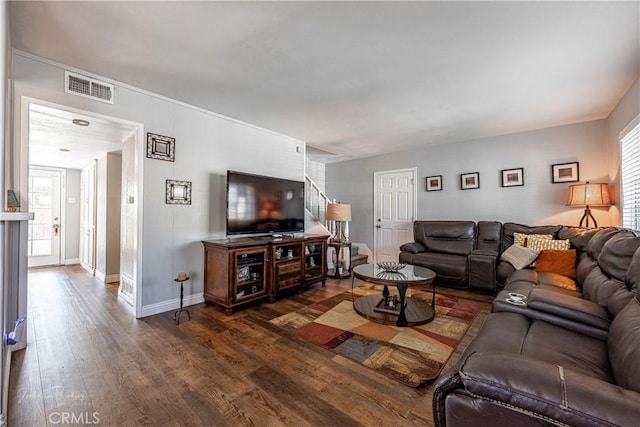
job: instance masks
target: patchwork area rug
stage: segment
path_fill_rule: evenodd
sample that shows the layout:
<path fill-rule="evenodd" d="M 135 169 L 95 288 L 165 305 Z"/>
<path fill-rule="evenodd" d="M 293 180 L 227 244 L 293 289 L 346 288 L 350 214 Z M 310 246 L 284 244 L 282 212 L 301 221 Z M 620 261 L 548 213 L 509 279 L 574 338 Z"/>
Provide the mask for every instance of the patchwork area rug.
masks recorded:
<path fill-rule="evenodd" d="M 413 387 L 418 387 L 436 378 L 466 332 L 481 307 L 481 303 L 452 296 L 436 294 L 436 314 L 433 321 L 424 325 L 403 328 L 385 325 L 370 321 L 355 312 L 352 303 L 351 290 L 271 320 L 270 322 L 301 337 L 310 342 L 330 350 Z M 383 287 L 375 286 L 354 288 L 354 298 L 375 293 L 380 294 Z M 431 292 L 409 289 L 411 297 L 431 303 Z"/>

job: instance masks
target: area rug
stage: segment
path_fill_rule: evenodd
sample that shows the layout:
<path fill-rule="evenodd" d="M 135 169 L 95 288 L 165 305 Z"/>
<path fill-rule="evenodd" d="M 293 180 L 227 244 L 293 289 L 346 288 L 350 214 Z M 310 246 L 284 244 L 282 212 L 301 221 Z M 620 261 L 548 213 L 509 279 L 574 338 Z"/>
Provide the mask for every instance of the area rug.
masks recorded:
<path fill-rule="evenodd" d="M 481 308 L 481 303 L 449 295 L 436 294 L 436 314 L 433 321 L 424 325 L 406 328 L 385 325 L 368 320 L 355 312 L 353 308 L 351 290 L 271 320 L 270 322 L 314 344 L 325 348 L 402 382 L 411 387 L 418 387 L 436 378 L 457 346 Z M 354 288 L 353 297 L 381 293 L 381 287 L 375 286 Z M 414 298 L 430 303 L 432 296 L 430 291 L 409 289 L 410 295 Z"/>

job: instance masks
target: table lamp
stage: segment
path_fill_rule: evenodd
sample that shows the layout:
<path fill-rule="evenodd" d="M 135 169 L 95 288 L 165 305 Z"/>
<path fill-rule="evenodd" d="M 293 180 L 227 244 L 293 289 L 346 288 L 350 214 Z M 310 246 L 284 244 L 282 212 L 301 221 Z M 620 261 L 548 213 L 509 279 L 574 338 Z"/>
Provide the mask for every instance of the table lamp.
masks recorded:
<path fill-rule="evenodd" d="M 590 206 L 611 206 L 612 202 L 610 197 L 608 183 L 591 183 L 587 180 L 586 184 L 582 184 L 570 185 L 568 198 L 566 206 L 576 206 L 585 207 L 584 215 L 582 217 L 579 225 L 582 227 L 586 219 L 586 227 L 589 227 L 589 218 L 593 219 L 594 227 L 597 227 L 597 223 L 591 212 Z"/>
<path fill-rule="evenodd" d="M 326 219 L 332 221 L 336 221 L 336 234 L 332 237 L 332 241 L 341 243 L 348 242 L 348 238 L 345 234 L 345 230 L 346 222 L 351 221 L 351 208 L 349 204 L 331 203 L 327 205 Z"/>

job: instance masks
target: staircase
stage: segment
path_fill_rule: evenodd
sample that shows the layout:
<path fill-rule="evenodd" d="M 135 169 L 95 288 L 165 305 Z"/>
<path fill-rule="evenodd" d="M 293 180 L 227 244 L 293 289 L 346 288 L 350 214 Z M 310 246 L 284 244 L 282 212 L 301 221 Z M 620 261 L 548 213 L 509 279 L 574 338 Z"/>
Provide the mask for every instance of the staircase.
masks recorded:
<path fill-rule="evenodd" d="M 310 219 L 315 222 L 315 226 L 307 231 L 322 233 L 327 233 L 334 236 L 336 230 L 336 226 L 335 221 L 330 221 L 326 220 L 327 204 L 336 202 L 331 200 L 327 196 L 307 174 L 305 177 L 305 209 Z M 360 245 L 368 250 L 364 244 L 352 243 L 350 263 L 351 268 L 368 262 L 368 255 L 360 252 Z M 345 233 L 348 238 L 349 235 L 348 222 L 345 228 Z"/>
<path fill-rule="evenodd" d="M 351 253 L 351 268 L 355 267 L 355 266 L 368 263 L 368 255 L 359 253 L 359 247 L 357 246 L 352 246 Z"/>

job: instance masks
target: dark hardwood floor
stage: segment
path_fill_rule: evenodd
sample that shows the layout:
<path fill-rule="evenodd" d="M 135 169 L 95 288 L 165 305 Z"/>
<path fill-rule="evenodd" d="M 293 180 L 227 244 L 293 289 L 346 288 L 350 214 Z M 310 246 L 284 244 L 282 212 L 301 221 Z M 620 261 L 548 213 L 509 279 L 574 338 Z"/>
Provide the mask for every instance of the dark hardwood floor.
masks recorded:
<path fill-rule="evenodd" d="M 78 266 L 30 270 L 29 277 L 28 347 L 13 354 L 8 414 L 9 427 L 60 425 L 63 418 L 77 425 L 96 424 L 107 426 L 201 426 L 347 426 L 352 425 L 375 426 L 428 426 L 432 424 L 432 385 L 416 389 L 405 386 L 356 363 L 294 337 L 284 335 L 268 320 L 351 288 L 351 279 L 329 279 L 325 288 L 315 285 L 301 294 L 294 294 L 273 304 L 266 302 L 227 316 L 218 308 L 202 304 L 189 307 L 192 319 L 175 326 L 171 312 L 136 320 L 129 305 L 117 298 L 117 286 L 101 284 Z M 490 297 L 458 291 L 459 295 L 487 302 L 448 364 L 453 363 L 475 335 L 489 310 Z"/>

